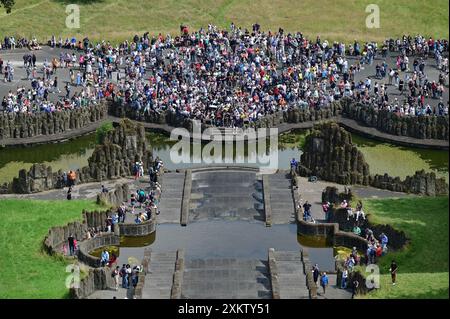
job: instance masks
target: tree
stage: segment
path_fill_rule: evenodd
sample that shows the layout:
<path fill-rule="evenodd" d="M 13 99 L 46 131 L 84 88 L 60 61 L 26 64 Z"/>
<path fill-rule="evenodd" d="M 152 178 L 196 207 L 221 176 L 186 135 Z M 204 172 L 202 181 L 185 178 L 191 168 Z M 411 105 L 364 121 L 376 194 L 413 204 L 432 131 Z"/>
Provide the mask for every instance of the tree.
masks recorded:
<path fill-rule="evenodd" d="M 0 8 L 3 5 L 5 7 L 6 11 L 6 13 L 10 14 L 13 6 L 14 6 L 15 2 L 14 0 L 0 0 Z"/>

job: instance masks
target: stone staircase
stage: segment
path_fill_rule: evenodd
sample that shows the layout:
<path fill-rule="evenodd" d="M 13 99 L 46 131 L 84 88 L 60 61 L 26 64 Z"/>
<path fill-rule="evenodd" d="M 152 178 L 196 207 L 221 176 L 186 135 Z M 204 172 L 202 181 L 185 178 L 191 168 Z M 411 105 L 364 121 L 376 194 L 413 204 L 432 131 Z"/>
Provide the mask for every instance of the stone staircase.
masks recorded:
<path fill-rule="evenodd" d="M 295 210 L 291 190 L 291 183 L 290 178 L 286 177 L 286 172 L 279 172 L 281 173 L 272 174 L 268 176 L 269 184 L 269 189 L 271 210 L 271 214 L 272 224 L 284 224 L 293 222 L 295 219 L 294 215 Z"/>
<path fill-rule="evenodd" d="M 142 299 L 170 299 L 176 260 L 176 251 L 172 252 L 152 252 L 149 267 L 150 271 L 145 278 L 145 283 L 142 292 Z"/>
<path fill-rule="evenodd" d="M 190 200 L 189 223 L 196 221 L 213 220 L 256 220 L 263 221 L 264 210 L 263 197 L 261 190 L 261 182 L 257 180 L 256 172 L 240 171 L 230 170 L 224 171 L 217 171 L 195 172 L 192 175 L 192 186 Z"/>
<path fill-rule="evenodd" d="M 159 206 L 160 214 L 157 219 L 158 223 L 179 223 L 180 221 L 181 206 L 183 193 L 184 182 L 185 174 L 183 173 L 169 172 L 171 173 L 165 173 L 162 180 L 161 199 Z"/>
<path fill-rule="evenodd" d="M 309 299 L 309 291 L 307 287 L 303 264 L 301 260 L 301 255 L 299 251 L 274 251 L 275 262 L 278 274 L 277 281 L 278 279 L 280 299 Z"/>
<path fill-rule="evenodd" d="M 250 260 L 231 258 L 217 258 L 213 259 L 195 259 L 186 261 L 181 292 L 181 298 L 194 299 L 269 299 L 273 297 L 272 296 L 267 262 L 259 260 Z"/>

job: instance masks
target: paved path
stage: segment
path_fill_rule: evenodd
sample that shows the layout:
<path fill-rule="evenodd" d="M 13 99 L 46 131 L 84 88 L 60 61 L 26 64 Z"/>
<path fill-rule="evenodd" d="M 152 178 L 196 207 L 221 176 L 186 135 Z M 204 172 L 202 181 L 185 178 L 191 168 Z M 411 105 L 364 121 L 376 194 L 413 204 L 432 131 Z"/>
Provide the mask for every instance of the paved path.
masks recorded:
<path fill-rule="evenodd" d="M 267 262 L 262 260 L 227 258 L 215 258 L 211 259 L 197 259 L 186 261 L 181 294 L 182 298 L 195 299 L 268 299 L 272 298 L 270 283 L 270 275 L 267 266 Z"/>

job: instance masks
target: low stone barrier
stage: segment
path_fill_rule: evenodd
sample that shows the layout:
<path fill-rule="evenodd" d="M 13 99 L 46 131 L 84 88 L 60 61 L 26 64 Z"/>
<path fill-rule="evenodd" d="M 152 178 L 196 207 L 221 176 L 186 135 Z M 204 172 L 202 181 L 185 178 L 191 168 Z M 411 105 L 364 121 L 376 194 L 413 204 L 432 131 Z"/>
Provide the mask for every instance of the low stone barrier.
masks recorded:
<path fill-rule="evenodd" d="M 192 170 L 189 169 L 185 171 L 185 175 L 183 191 L 181 209 L 181 215 L 180 222 L 181 226 L 186 226 L 188 222 L 189 218 L 189 206 L 191 194 L 192 182 Z"/>
<path fill-rule="evenodd" d="M 120 237 L 112 233 L 106 233 L 101 235 L 100 235 L 90 239 L 81 241 L 79 244 L 78 255 L 78 260 L 86 264 L 91 267 L 95 268 L 101 266 L 100 258 L 90 255 L 91 251 L 107 246 L 120 246 Z"/>
<path fill-rule="evenodd" d="M 377 224 L 373 224 L 369 222 L 370 217 L 370 213 L 366 215 L 366 220 L 361 218 L 358 223 L 363 235 L 366 229 L 372 230 L 375 238 L 379 238 L 382 233 L 386 234 L 389 240 L 388 244 L 388 248 L 393 250 L 397 250 L 403 248 L 409 241 L 409 240 L 404 232 L 396 229 L 389 225 Z M 355 218 L 351 217 L 347 221 L 347 209 L 338 208 L 336 209 L 332 209 L 329 211 L 330 221 L 332 223 L 337 223 L 339 228 L 341 232 L 351 232 L 353 227 L 355 223 Z"/>
<path fill-rule="evenodd" d="M 297 231 L 298 235 L 315 236 L 319 236 L 327 238 L 327 241 L 331 242 L 333 246 L 341 246 L 349 248 L 355 247 L 359 250 L 366 251 L 368 242 L 365 239 L 352 233 L 341 231 L 338 223 L 316 223 L 308 222 L 303 220 L 303 209 L 300 203 L 300 196 L 296 190 L 292 187 L 293 198 L 296 209 Z M 297 177 L 294 172 L 290 174 L 292 175 L 294 180 Z"/>
<path fill-rule="evenodd" d="M 275 299 L 280 299 L 280 287 L 278 279 L 278 270 L 275 257 L 274 248 L 269 248 L 268 255 L 268 265 L 269 269 L 271 286 L 272 292 L 272 298 Z"/>
<path fill-rule="evenodd" d="M 138 282 L 134 290 L 134 298 L 137 299 L 142 299 L 144 285 L 145 285 L 146 276 L 149 272 L 149 266 L 151 259 L 151 249 L 148 248 L 144 250 L 144 256 L 142 262 L 142 267 L 143 267 L 142 271 L 138 274 Z"/>
<path fill-rule="evenodd" d="M 176 260 L 175 265 L 175 270 L 173 275 L 173 279 L 171 291 L 171 299 L 180 299 L 181 297 L 181 289 L 183 282 L 183 276 L 185 267 L 184 250 L 180 248 L 177 252 Z"/>
<path fill-rule="evenodd" d="M 448 116 L 438 116 L 434 115 L 428 116 L 400 116 L 388 110 L 377 110 L 370 106 L 356 103 L 348 99 L 342 100 L 342 115 L 355 120 L 363 125 L 376 128 L 380 131 L 397 136 L 406 136 L 421 139 L 434 139 L 449 140 L 449 120 Z"/>
<path fill-rule="evenodd" d="M 146 236 L 156 231 L 156 217 L 154 213 L 153 213 L 150 219 L 141 223 L 137 224 L 119 223 L 120 235 L 122 236 L 135 237 Z"/>
<path fill-rule="evenodd" d="M 51 135 L 63 133 L 72 130 L 78 130 L 92 123 L 97 122 L 105 118 L 108 114 L 108 107 L 104 102 L 100 104 L 68 110 L 63 110 L 50 113 L 42 112 L 33 114 L 23 113 L 0 113 L 0 145 L 2 139 L 15 138 L 13 139 L 28 138 L 44 135 Z"/>
<path fill-rule="evenodd" d="M 301 252 L 301 258 L 303 265 L 304 273 L 306 277 L 306 284 L 309 291 L 310 300 L 311 299 L 317 299 L 317 287 L 314 281 L 312 271 L 309 270 L 313 268 L 309 259 L 309 254 L 306 249 L 302 249 Z"/>
<path fill-rule="evenodd" d="M 264 203 L 265 219 L 266 226 L 271 226 L 272 224 L 272 211 L 270 201 L 270 188 L 268 174 L 267 176 L 266 174 L 262 176 L 263 192 Z"/>
<path fill-rule="evenodd" d="M 73 287 L 69 289 L 69 297 L 72 299 L 84 299 L 93 293 L 98 290 L 107 290 L 114 286 L 114 280 L 111 276 L 112 269 L 108 267 L 104 267 L 100 268 L 90 269 L 86 277 L 80 280 L 78 289 Z"/>

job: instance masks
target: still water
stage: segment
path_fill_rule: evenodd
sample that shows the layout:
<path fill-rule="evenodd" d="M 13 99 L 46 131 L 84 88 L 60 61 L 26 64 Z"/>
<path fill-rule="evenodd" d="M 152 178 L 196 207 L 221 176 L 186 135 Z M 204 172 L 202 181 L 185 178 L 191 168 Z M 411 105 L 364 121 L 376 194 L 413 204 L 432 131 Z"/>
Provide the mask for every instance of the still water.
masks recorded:
<path fill-rule="evenodd" d="M 119 263 L 124 263 L 130 260 L 142 260 L 144 251 L 143 247 L 151 248 L 155 252 L 159 251 L 166 252 L 184 248 L 186 259 L 228 258 L 257 259 L 266 260 L 268 256 L 268 249 L 295 251 L 300 251 L 301 247 L 297 234 L 297 228 L 295 224 L 266 226 L 262 223 L 243 221 L 206 221 L 192 223 L 185 227 L 181 227 L 177 224 L 158 224 L 156 233 L 142 238 L 142 244 L 138 244 L 139 238 L 122 238 L 121 245 L 118 252 Z M 308 248 L 311 262 L 320 264 L 322 270 L 334 270 L 334 252 L 332 247 L 318 246 Z"/>
<path fill-rule="evenodd" d="M 11 181 L 13 178 L 18 176 L 19 169 L 29 169 L 35 163 L 42 163 L 47 165 L 51 165 L 54 171 L 61 169 L 64 171 L 75 170 L 88 164 L 88 158 L 92 155 L 95 145 L 95 133 L 62 143 L 38 145 L 31 147 L 11 147 L 0 149 L 0 184 Z"/>
<path fill-rule="evenodd" d="M 403 178 L 409 175 L 413 175 L 416 170 L 434 171 L 440 177 L 445 177 L 448 183 L 449 177 L 448 169 L 449 155 L 447 151 L 419 149 L 397 146 L 372 140 L 353 134 L 353 141 L 362 151 L 369 166 L 372 174 L 382 174 L 386 173 Z M 29 169 L 33 163 L 44 163 L 51 166 L 56 170 L 73 170 L 87 165 L 87 160 L 94 150 L 95 140 L 95 134 L 87 136 L 63 143 L 44 145 L 40 145 L 28 148 L 19 147 L 0 149 L 0 183 L 11 181 L 16 176 L 21 168 Z M 289 169 L 289 162 L 294 157 L 298 159 L 301 153 L 301 146 L 308 132 L 299 130 L 279 136 L 278 143 L 278 168 L 283 169 Z M 175 142 L 170 140 L 168 136 L 161 133 L 152 132 L 147 134 L 153 153 L 163 160 L 167 169 L 187 168 L 205 164 L 172 163 L 170 151 Z M 256 166 L 257 164 L 245 163 L 249 166 Z M 245 161 L 247 162 L 248 154 L 245 154 Z"/>
<path fill-rule="evenodd" d="M 434 171 L 437 177 L 442 177 L 446 179 L 447 183 L 449 182 L 449 173 L 448 169 L 449 161 L 449 151 L 434 150 L 413 148 L 393 145 L 388 143 L 382 143 L 353 134 L 351 139 L 358 147 L 364 155 L 366 161 L 369 165 L 371 174 L 382 174 L 387 173 L 392 176 L 398 176 L 402 179 L 409 175 L 413 175 L 415 171 L 424 169 L 426 172 Z"/>

